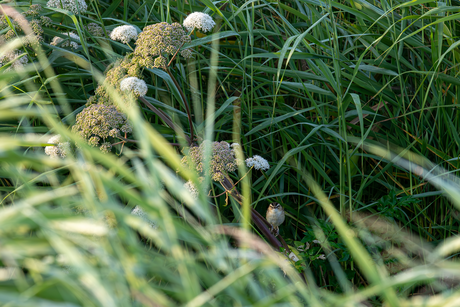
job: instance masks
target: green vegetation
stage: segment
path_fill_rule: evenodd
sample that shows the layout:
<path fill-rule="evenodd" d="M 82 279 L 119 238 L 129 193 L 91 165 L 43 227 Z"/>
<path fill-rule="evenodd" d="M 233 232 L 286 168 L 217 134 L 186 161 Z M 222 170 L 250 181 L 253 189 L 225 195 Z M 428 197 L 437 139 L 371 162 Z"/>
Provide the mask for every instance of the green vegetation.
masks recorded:
<path fill-rule="evenodd" d="M 459 306 L 459 275 L 460 180 L 457 171 L 460 167 L 460 93 L 459 2 L 419 1 L 408 2 L 293 0 L 281 1 L 137 0 L 42 0 L 25 2 L 0 1 L 0 306 Z M 269 204 L 275 202 L 283 206 L 287 217 L 275 237 L 263 218 Z"/>

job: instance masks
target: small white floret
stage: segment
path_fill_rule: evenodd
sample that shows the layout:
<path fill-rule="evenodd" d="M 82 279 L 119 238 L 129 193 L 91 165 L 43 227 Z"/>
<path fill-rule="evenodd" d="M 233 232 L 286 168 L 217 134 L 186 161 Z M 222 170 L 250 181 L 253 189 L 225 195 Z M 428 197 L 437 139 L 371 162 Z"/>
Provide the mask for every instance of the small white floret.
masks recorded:
<path fill-rule="evenodd" d="M 123 91 L 132 91 L 136 97 L 143 96 L 145 96 L 148 90 L 146 83 L 142 80 L 136 77 L 130 77 L 123 79 L 120 83 L 120 89 Z"/>
<path fill-rule="evenodd" d="M 271 167 L 270 166 L 267 160 L 257 155 L 255 155 L 251 158 L 249 158 L 245 160 L 246 164 L 248 168 L 253 167 L 257 170 L 267 170 Z"/>
<path fill-rule="evenodd" d="M 62 138 L 61 135 L 55 135 L 48 140 L 48 144 L 55 144 L 55 146 L 46 146 L 45 149 L 45 154 L 46 154 L 53 158 L 64 158 L 68 155 L 70 154 L 71 150 L 70 142 L 62 142 Z"/>
<path fill-rule="evenodd" d="M 119 41 L 126 44 L 130 41 L 132 40 L 136 40 L 138 35 L 135 27 L 130 25 L 124 25 L 122 26 L 117 27 L 110 33 L 110 37 L 112 40 Z"/>
<path fill-rule="evenodd" d="M 189 15 L 188 15 L 186 19 L 184 20 L 183 25 L 188 31 L 192 31 L 193 29 L 197 29 L 204 33 L 211 31 L 214 26 L 215 26 L 215 22 L 213 21 L 212 17 L 205 13 L 199 12 L 195 12 Z"/>

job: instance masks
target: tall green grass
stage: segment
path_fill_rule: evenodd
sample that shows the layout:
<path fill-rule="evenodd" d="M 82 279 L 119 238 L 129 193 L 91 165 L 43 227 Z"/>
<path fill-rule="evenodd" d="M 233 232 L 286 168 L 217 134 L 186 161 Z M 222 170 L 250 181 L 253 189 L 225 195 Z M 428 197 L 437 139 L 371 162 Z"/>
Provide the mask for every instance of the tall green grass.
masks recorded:
<path fill-rule="evenodd" d="M 0 198 L 0 302 L 6 306 L 319 306 L 458 306 L 458 241 L 460 186 L 458 177 L 460 138 L 458 59 L 458 3 L 429 1 L 242 1 L 88 1 L 88 13 L 79 15 L 57 9 L 41 12 L 52 18 L 54 27 L 44 27 L 44 40 L 38 48 L 22 47 L 19 39 L 0 45 L 0 56 L 18 47 L 28 54 L 29 63 L 22 72 L 0 67 Z M 176 60 L 170 70 L 193 108 L 193 122 L 198 138 L 240 143 L 246 157 L 258 154 L 271 161 L 269 172 L 248 171 L 243 167 L 231 177 L 244 197 L 242 208 L 219 184 L 209 182 L 210 199 L 203 192 L 196 201 L 183 189 L 183 182 L 197 177 L 180 166 L 180 151 L 169 145 L 183 140 L 154 113 L 143 105 L 124 109 L 133 124 L 133 138 L 139 142 L 120 145 L 110 154 L 103 154 L 72 134 L 69 129 L 111 64 L 132 50 L 127 46 L 86 32 L 84 25 L 97 21 L 106 33 L 117 25 L 132 24 L 141 29 L 156 22 L 181 22 L 192 11 L 208 12 L 218 24 L 213 34 L 193 38 L 190 46 L 196 51 L 194 60 Z M 174 83 L 164 74 L 146 70 L 143 75 L 149 86 L 148 101 L 165 113 L 189 135 L 188 119 Z M 269 203 L 277 201 L 284 206 L 287 217 L 279 233 L 299 260 L 295 263 L 270 245 L 248 219 L 250 206 L 263 215 Z M 65 159 L 50 159 L 42 149 L 54 133 L 66 136 L 80 148 Z M 56 34 L 71 31 L 78 33 L 82 46 L 77 50 L 48 44 Z M 25 11 L 31 3 L 46 6 L 46 1 L 2 3 L 2 12 Z M 138 205 L 159 228 L 150 228 L 148 221 L 129 214 Z M 115 92 L 111 98 L 123 105 Z M 328 260 L 317 258 L 324 253 Z"/>

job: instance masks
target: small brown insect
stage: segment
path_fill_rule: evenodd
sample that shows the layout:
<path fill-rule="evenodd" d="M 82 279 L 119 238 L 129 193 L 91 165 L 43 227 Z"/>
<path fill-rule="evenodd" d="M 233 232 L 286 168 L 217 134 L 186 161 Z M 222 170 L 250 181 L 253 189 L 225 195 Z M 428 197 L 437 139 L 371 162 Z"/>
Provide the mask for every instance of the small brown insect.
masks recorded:
<path fill-rule="evenodd" d="M 283 223 L 285 219 L 285 215 L 284 208 L 278 203 L 271 203 L 266 213 L 266 219 L 272 227 L 271 228 L 271 232 L 276 236 L 280 235 L 279 234 L 279 226 Z"/>

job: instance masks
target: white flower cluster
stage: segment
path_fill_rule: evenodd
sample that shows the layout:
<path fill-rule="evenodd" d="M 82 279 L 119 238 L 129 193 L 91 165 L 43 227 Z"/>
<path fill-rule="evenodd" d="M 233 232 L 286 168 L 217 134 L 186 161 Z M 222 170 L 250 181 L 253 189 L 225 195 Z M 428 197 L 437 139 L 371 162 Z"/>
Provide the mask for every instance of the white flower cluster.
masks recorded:
<path fill-rule="evenodd" d="M 142 80 L 136 77 L 127 77 L 120 82 L 120 89 L 123 91 L 132 91 L 136 97 L 143 96 L 145 96 L 148 90 L 146 83 Z"/>
<path fill-rule="evenodd" d="M 119 26 L 112 30 L 111 34 L 110 32 L 110 37 L 112 40 L 119 41 L 126 44 L 130 41 L 132 40 L 136 40 L 138 36 L 137 31 L 135 27 L 130 25 L 122 25 L 124 26 Z"/>
<path fill-rule="evenodd" d="M 188 31 L 192 31 L 193 29 L 197 29 L 204 33 L 211 31 L 214 26 L 215 26 L 215 22 L 213 21 L 212 17 L 205 13 L 199 12 L 195 12 L 189 15 L 188 15 L 186 19 L 184 20 L 183 25 Z"/>
<path fill-rule="evenodd" d="M 52 137 L 48 140 L 49 145 L 50 144 L 55 144 L 55 146 L 46 146 L 45 149 L 45 153 L 51 157 L 54 158 L 65 158 L 69 153 L 70 155 L 71 149 L 70 142 L 63 142 L 62 139 L 61 135 L 56 135 Z"/>
<path fill-rule="evenodd" d="M 158 224 L 157 226 L 156 223 L 149 219 L 145 212 L 143 211 L 141 207 L 137 206 L 135 206 L 135 207 L 131 212 L 131 214 L 139 217 L 147 223 L 154 229 L 156 229 L 158 228 Z"/>
<path fill-rule="evenodd" d="M 245 160 L 247 167 L 249 168 L 253 166 L 256 170 L 267 170 L 271 167 L 270 166 L 267 160 L 257 155 L 255 155 L 251 158 L 249 158 Z"/>
<path fill-rule="evenodd" d="M 79 44 L 73 41 L 69 41 L 71 40 L 69 38 L 68 41 L 64 42 L 61 46 L 62 47 L 69 47 L 69 46 L 75 49 L 79 48 Z M 63 38 L 56 36 L 55 36 L 50 44 L 56 46 L 57 46 L 63 42 L 64 40 Z M 68 32 L 70 33 L 64 33 L 62 34 L 78 41 L 80 41 L 80 37 L 76 34 L 72 32 Z"/>
<path fill-rule="evenodd" d="M 11 66 L 5 70 L 9 70 L 12 68 L 15 70 L 19 70 L 23 68 L 24 65 L 28 63 L 28 57 L 24 53 L 20 53 L 18 50 L 14 50 L 8 52 L 4 55 L 0 57 L 0 67 L 1 67 L 10 62 L 12 62 Z"/>
<path fill-rule="evenodd" d="M 47 3 L 47 7 L 59 8 L 67 10 L 73 12 L 73 13 L 78 14 L 81 12 L 85 12 L 88 8 L 86 3 L 85 0 L 49 0 Z M 61 5 L 62 2 L 62 7 Z"/>
<path fill-rule="evenodd" d="M 198 199 L 199 194 L 198 190 L 192 182 L 190 179 L 189 181 L 184 184 L 184 187 L 189 191 L 192 196 L 193 199 Z"/>

